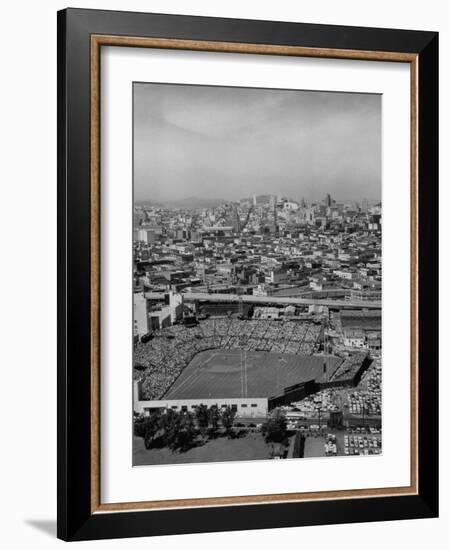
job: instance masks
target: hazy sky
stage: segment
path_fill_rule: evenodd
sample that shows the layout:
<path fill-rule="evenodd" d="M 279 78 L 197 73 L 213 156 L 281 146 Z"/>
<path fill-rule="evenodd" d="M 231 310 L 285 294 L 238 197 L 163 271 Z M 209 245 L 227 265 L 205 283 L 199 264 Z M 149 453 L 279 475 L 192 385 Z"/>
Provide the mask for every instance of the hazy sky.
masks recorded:
<path fill-rule="evenodd" d="M 167 200 L 191 197 L 237 199 L 257 194 L 281 194 L 297 199 L 303 196 L 309 200 L 321 199 L 327 192 L 338 200 L 379 200 L 381 196 L 381 95 L 199 86 L 135 83 L 134 88 L 134 182 L 135 200 Z"/>

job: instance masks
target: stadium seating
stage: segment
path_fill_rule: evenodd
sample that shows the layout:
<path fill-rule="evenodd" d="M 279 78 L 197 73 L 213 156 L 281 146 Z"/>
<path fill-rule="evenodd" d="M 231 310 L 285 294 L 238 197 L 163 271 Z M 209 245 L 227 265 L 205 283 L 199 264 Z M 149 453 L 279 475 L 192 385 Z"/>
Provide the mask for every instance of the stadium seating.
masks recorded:
<path fill-rule="evenodd" d="M 134 365 L 141 368 L 135 371 L 135 377 L 141 380 L 142 398 L 152 400 L 161 398 L 197 353 L 210 349 L 241 349 L 247 351 L 262 351 L 292 354 L 312 354 L 316 350 L 322 327 L 311 322 L 284 320 L 243 320 L 221 317 L 211 317 L 201 321 L 195 327 L 187 327 L 183 325 L 175 325 L 157 332 L 151 341 L 144 343 L 136 343 L 134 351 Z"/>

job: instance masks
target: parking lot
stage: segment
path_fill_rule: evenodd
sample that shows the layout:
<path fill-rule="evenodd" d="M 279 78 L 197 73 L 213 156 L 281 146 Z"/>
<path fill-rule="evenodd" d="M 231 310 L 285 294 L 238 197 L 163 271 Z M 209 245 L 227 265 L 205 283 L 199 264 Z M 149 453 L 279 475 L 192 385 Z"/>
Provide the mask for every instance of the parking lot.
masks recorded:
<path fill-rule="evenodd" d="M 348 431 L 331 430 L 323 426 L 321 430 L 303 430 L 306 437 L 304 454 L 304 458 L 315 457 L 338 456 L 373 456 L 382 454 L 382 435 L 381 430 L 374 428 L 365 430 L 360 428 Z"/>

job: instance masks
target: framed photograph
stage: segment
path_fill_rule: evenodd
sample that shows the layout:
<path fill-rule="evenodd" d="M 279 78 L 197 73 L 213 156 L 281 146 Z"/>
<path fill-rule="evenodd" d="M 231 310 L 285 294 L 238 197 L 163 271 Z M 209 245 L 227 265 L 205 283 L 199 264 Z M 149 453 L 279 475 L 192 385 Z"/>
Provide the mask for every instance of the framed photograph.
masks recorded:
<path fill-rule="evenodd" d="M 438 34 L 429 32 L 74 9 L 58 12 L 58 535 L 64 541 L 434 517 L 438 515 L 438 293 L 437 286 L 438 168 Z"/>

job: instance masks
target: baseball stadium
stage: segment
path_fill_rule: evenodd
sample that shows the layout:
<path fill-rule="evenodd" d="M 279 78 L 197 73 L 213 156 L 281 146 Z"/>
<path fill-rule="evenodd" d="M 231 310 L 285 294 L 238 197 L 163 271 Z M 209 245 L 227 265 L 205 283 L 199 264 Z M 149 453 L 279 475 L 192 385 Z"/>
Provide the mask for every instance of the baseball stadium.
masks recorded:
<path fill-rule="evenodd" d="M 201 404 L 211 405 L 216 404 L 221 407 L 231 406 L 239 417 L 265 417 L 271 408 L 301 399 L 324 388 L 336 385 L 355 385 L 365 366 L 367 352 L 358 352 L 348 357 L 340 357 L 326 353 L 323 324 L 312 319 L 297 320 L 283 319 L 240 319 L 233 316 L 203 318 L 190 326 L 180 323 L 157 331 L 149 341 L 136 343 L 134 357 L 134 407 L 136 412 L 145 414 L 156 408 L 190 410 Z"/>

